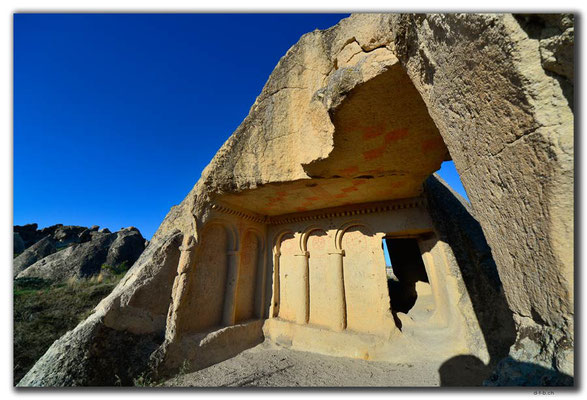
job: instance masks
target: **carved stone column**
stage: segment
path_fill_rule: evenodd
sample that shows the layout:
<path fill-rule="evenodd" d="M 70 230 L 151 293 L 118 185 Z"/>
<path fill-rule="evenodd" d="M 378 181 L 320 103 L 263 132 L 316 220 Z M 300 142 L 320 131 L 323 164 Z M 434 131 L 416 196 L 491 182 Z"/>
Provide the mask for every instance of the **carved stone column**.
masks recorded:
<path fill-rule="evenodd" d="M 223 324 L 226 326 L 230 326 L 235 324 L 236 312 L 236 301 L 237 297 L 236 294 L 238 282 L 239 266 L 239 251 L 229 251 L 227 254 L 228 269 L 224 304 L 223 319 Z"/>
<path fill-rule="evenodd" d="M 302 254 L 297 254 L 294 256 L 298 256 L 300 261 L 298 265 L 300 270 L 300 281 L 298 286 L 299 290 L 298 295 L 299 303 L 296 312 L 296 323 L 301 324 L 307 324 L 309 320 L 309 309 L 310 311 L 309 302 L 309 252 L 307 251 Z"/>
<path fill-rule="evenodd" d="M 274 268 L 273 275 L 273 297 L 272 302 L 270 308 L 269 317 L 272 318 L 278 317 L 279 312 L 280 296 L 280 269 L 279 271 L 280 263 L 280 258 L 281 254 L 280 251 L 275 251 L 273 261 Z"/>
<path fill-rule="evenodd" d="M 186 235 L 181 246 L 179 248 L 180 252 L 180 257 L 177 269 L 177 275 L 174 281 L 172 295 L 171 306 L 168 315 L 167 322 L 166 339 L 170 341 L 176 339 L 179 334 L 178 330 L 180 330 L 182 305 L 185 300 L 184 295 L 188 288 L 189 280 L 189 274 L 195 262 L 195 251 L 196 243 L 195 238 L 191 235 Z"/>
<path fill-rule="evenodd" d="M 328 283 L 332 288 L 332 292 L 333 296 L 332 300 L 333 316 L 333 324 L 332 329 L 336 331 L 343 331 L 346 327 L 347 323 L 346 308 L 346 301 L 344 281 L 343 258 L 345 254 L 344 249 L 327 254 L 334 256 L 335 260 L 332 264 L 332 274 L 328 274 L 330 278 Z"/>

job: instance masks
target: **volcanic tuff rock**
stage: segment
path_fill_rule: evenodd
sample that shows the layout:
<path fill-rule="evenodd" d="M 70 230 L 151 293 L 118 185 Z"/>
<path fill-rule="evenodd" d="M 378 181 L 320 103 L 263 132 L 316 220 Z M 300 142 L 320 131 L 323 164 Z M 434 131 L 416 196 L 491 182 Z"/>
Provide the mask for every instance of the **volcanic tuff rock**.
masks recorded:
<path fill-rule="evenodd" d="M 30 266 L 42 259 L 56 252 L 57 248 L 55 244 L 55 240 L 49 236 L 47 236 L 31 246 L 14 259 L 13 264 L 13 274 L 16 276 Z"/>
<path fill-rule="evenodd" d="M 15 233 L 18 233 L 23 241 L 26 248 L 37 242 L 39 240 L 46 235 L 37 230 L 38 226 L 35 222 L 35 224 L 29 224 L 21 226 L 15 225 L 13 229 Z"/>
<path fill-rule="evenodd" d="M 54 281 L 58 281 L 65 280 L 70 277 L 76 277 L 80 278 L 87 277 L 98 274 L 107 257 L 109 247 L 115 239 L 115 235 L 110 235 L 101 237 L 91 241 L 68 247 L 56 253 L 50 255 L 38 261 L 19 274 L 16 278 L 31 277 L 37 277 Z"/>
<path fill-rule="evenodd" d="M 480 260 L 478 267 L 485 276 L 468 282 L 475 286 L 496 280 L 488 272 L 491 262 L 483 257 L 490 247 L 503 287 L 486 291 L 506 295 L 508 311 L 502 301 L 495 305 L 515 327 L 515 339 L 508 328 L 501 332 L 504 341 L 491 358 L 491 366 L 498 365 L 491 382 L 507 382 L 506 375 L 525 376 L 523 365 L 548 366 L 557 373 L 573 375 L 573 162 L 572 61 L 573 15 L 564 15 L 557 20 L 538 16 L 538 27 L 512 14 L 355 14 L 327 30 L 308 33 L 282 57 L 243 123 L 223 145 L 185 199 L 168 213 L 146 251 L 125 279 L 89 319 L 55 343 L 19 385 L 93 385 L 92 368 L 76 362 L 75 354 L 105 345 L 101 336 L 86 334 L 88 328 L 150 335 L 166 335 L 166 344 L 176 336 L 175 312 L 181 305 L 171 302 L 170 281 L 173 285 L 173 299 L 179 299 L 186 283 L 186 271 L 177 271 L 177 248 L 168 244 L 172 233 L 188 247 L 201 243 L 204 225 L 209 221 L 216 199 L 272 184 L 322 178 L 314 171 L 333 156 L 336 133 L 331 117 L 346 100 L 349 93 L 400 65 L 416 89 L 457 167 L 488 245 L 475 249 L 470 258 Z M 151 351 L 151 346 L 124 348 L 101 366 L 114 369 L 127 355 Z M 509 339 L 514 341 L 506 358 L 503 346 Z M 161 288 L 154 297 L 144 294 L 155 288 Z M 448 222 L 444 229 L 459 233 Z M 518 364 L 508 362 L 509 357 L 516 358 Z M 535 384 L 530 376 L 526 384 Z"/>
<path fill-rule="evenodd" d="M 92 229 L 74 226 L 59 226 L 54 230 L 52 235 L 45 237 L 27 249 L 20 255 L 14 259 L 14 273 L 17 278 L 28 277 L 38 277 L 50 280 L 62 280 L 71 277 L 87 277 L 99 273 L 103 264 L 114 266 L 120 265 L 124 262 L 131 266 L 143 252 L 145 240 L 137 229 L 133 227 L 123 229 L 115 233 L 96 231 L 97 227 Z"/>
<path fill-rule="evenodd" d="M 111 385 L 118 379 L 125 385 L 131 385 L 133 379 L 148 367 L 150 355 L 163 343 L 162 331 L 164 327 L 167 310 L 165 306 L 169 299 L 179 257 L 180 233 L 176 231 L 154 242 L 143 254 L 110 296 L 101 302 L 89 318 L 55 342 L 20 382 L 18 386 L 52 386 Z"/>
<path fill-rule="evenodd" d="M 130 228 L 126 228 L 116 233 L 116 238 L 109 247 L 105 263 L 108 265 L 118 265 L 125 261 L 129 263 L 129 266 L 133 264 L 137 260 L 144 249 L 144 244 L 145 240 L 137 228 L 131 227 Z"/>
<path fill-rule="evenodd" d="M 19 233 L 15 232 L 13 234 L 13 250 L 14 254 L 18 254 L 22 253 L 25 249 L 25 245 Z"/>

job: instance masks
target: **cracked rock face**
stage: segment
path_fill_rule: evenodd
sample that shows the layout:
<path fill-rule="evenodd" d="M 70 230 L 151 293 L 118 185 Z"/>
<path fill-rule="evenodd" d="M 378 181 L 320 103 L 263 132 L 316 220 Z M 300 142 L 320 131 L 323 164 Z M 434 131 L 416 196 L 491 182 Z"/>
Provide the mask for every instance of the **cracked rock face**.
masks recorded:
<path fill-rule="evenodd" d="M 136 228 L 127 228 L 115 233 L 96 232 L 80 227 L 59 227 L 53 236 L 47 236 L 27 249 L 14 260 L 14 273 L 17 278 L 32 277 L 37 277 L 53 281 L 61 281 L 71 277 L 83 278 L 99 274 L 103 264 L 117 266 L 125 262 L 129 265 L 134 264 L 144 250 L 145 240 Z"/>
<path fill-rule="evenodd" d="M 202 232 L 217 198 L 232 204 L 257 202 L 246 195 L 253 190 L 270 190 L 272 184 L 291 184 L 303 191 L 308 180 L 355 179 L 350 163 L 342 174 L 333 172 L 334 165 L 349 160 L 336 144 L 344 134 L 344 107 L 363 86 L 380 79 L 382 95 L 394 96 L 385 74 L 395 67 L 403 72 L 430 118 L 430 144 L 418 143 L 420 149 L 433 149 L 438 165 L 450 152 L 471 201 L 472 213 L 479 222 L 497 266 L 507 304 L 515 320 L 517 336 L 506 361 L 499 363 L 491 382 L 506 382 L 505 377 L 515 372 L 520 377 L 516 384 L 533 384 L 534 378 L 524 381 L 524 370 L 529 366 L 547 366 L 558 376 L 572 376 L 573 328 L 573 128 L 574 118 L 569 98 L 573 76 L 573 19 L 568 16 L 553 18 L 540 17 L 539 29 L 510 14 L 356 14 L 327 30 L 308 33 L 282 57 L 244 121 L 226 141 L 182 203 L 172 208 L 143 254 L 126 278 L 102 304 L 92 323 L 144 335 L 165 335 L 166 341 L 152 356 L 160 359 L 175 336 L 177 300 L 185 290 L 185 271 L 177 271 L 178 249 L 170 244 L 170 236 L 185 244 L 202 241 Z M 23 380 L 20 385 L 69 385 L 71 380 L 50 377 L 49 354 L 64 346 L 99 346 L 100 336 L 84 334 L 83 324 L 58 341 Z M 137 341 L 119 354 L 140 354 L 152 348 Z M 392 170 L 384 169 L 369 175 L 392 179 Z M 429 174 L 436 168 L 433 162 L 418 174 Z M 157 297 L 143 294 L 160 287 Z M 71 368 L 71 363 L 60 361 L 60 368 Z M 90 384 L 91 379 L 79 379 L 76 384 Z M 256 212 L 270 216 L 259 204 Z M 389 133 L 389 141 L 403 133 Z M 410 196 L 422 188 L 414 184 Z M 524 334 L 531 325 L 533 335 Z"/>
<path fill-rule="evenodd" d="M 14 276 L 16 276 L 33 264 L 56 251 L 55 241 L 50 236 L 44 238 L 25 250 L 13 260 L 13 270 Z"/>

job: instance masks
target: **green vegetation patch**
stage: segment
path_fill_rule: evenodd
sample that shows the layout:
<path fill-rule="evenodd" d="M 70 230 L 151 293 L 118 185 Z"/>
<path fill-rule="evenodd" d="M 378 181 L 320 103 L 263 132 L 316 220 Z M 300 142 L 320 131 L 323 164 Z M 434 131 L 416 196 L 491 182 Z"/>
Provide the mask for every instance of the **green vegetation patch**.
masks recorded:
<path fill-rule="evenodd" d="M 71 279 L 66 283 L 55 283 L 39 278 L 21 278 L 14 281 L 13 297 L 14 301 L 14 384 L 16 384 L 55 341 L 68 331 L 74 328 L 77 324 L 90 315 L 93 309 L 103 298 L 107 296 L 121 279 L 121 275 L 108 278 L 104 278 L 100 276 L 89 279 Z"/>
<path fill-rule="evenodd" d="M 36 291 L 41 289 L 45 289 L 50 287 L 52 283 L 51 281 L 42 278 L 34 277 L 26 277 L 22 278 L 18 278 L 14 280 L 14 295 L 21 294 L 31 291 Z"/>
<path fill-rule="evenodd" d="M 122 276 L 128 271 L 129 267 L 126 261 L 125 261 L 120 264 L 115 266 L 104 264 L 101 267 L 102 272 L 104 272 L 110 275 L 118 276 Z"/>

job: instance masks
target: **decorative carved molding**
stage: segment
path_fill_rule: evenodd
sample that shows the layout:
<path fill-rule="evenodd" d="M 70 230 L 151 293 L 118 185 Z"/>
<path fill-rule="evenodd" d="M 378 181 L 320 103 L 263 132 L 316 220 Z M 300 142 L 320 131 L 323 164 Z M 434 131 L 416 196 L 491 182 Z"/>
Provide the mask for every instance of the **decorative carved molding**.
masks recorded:
<path fill-rule="evenodd" d="M 267 224 L 268 217 L 238 210 L 233 209 L 223 205 L 217 204 L 213 204 L 212 209 L 221 213 L 229 215 L 234 215 L 240 218 L 254 222 L 265 224 Z"/>
<path fill-rule="evenodd" d="M 246 220 L 268 225 L 276 225 L 340 217 L 378 213 L 402 209 L 421 208 L 427 208 L 427 203 L 424 197 L 420 197 L 413 198 L 373 203 L 366 203 L 309 211 L 301 213 L 288 214 L 276 216 L 264 216 L 230 208 L 224 205 L 214 204 L 211 208 L 218 212 L 229 215 L 233 215 Z"/>

